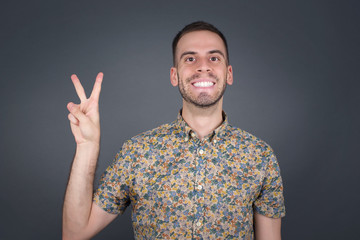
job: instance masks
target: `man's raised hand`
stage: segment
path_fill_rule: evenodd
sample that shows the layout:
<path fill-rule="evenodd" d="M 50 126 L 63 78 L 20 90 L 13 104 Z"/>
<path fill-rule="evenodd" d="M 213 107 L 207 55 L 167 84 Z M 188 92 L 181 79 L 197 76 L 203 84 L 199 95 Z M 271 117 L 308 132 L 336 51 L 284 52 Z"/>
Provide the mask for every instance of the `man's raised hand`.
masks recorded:
<path fill-rule="evenodd" d="M 77 76 L 74 73 L 71 77 L 73 83 L 76 90 L 77 94 L 80 99 L 80 104 L 75 104 L 72 102 L 68 103 L 67 107 L 69 111 L 68 119 L 70 120 L 70 124 L 72 132 L 78 145 L 87 143 L 100 144 L 100 128 L 99 105 L 99 99 L 103 77 L 103 73 L 101 72 L 97 75 L 92 92 L 89 98 L 87 98 L 84 89 L 81 84 Z"/>
<path fill-rule="evenodd" d="M 96 167 L 100 149 L 100 128 L 99 105 L 99 98 L 103 76 L 101 72 L 97 75 L 91 95 L 87 99 L 84 89 L 76 75 L 72 75 L 71 78 L 77 94 L 80 99 L 80 104 L 68 103 L 67 107 L 70 112 L 68 116 L 70 121 L 71 129 L 77 143 L 76 150 L 70 174 L 64 201 L 63 216 L 63 239 L 89 239 L 104 227 L 104 222 L 114 219 L 113 214 L 104 215 L 105 211 L 95 205 L 92 200 L 93 196 L 93 189 L 94 175 L 96 171 Z M 93 209 L 100 209 L 101 213 Z"/>

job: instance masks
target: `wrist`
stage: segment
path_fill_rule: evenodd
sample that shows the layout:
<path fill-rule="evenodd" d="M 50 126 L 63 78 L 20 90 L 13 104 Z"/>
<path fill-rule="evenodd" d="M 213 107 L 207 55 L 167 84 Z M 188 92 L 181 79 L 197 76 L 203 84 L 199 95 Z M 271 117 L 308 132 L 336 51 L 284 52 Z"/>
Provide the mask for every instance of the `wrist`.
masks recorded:
<path fill-rule="evenodd" d="M 98 159 L 100 148 L 100 147 L 99 143 L 88 142 L 86 143 L 77 144 L 76 148 L 76 152 L 75 156 L 74 161 L 78 162 L 79 161 L 84 164 L 86 163 L 91 165 L 88 166 L 96 166 L 96 163 Z"/>
<path fill-rule="evenodd" d="M 90 141 L 92 142 L 88 142 L 78 143 L 76 145 L 76 150 L 79 151 L 77 150 L 83 151 L 83 150 L 91 152 L 94 151 L 99 151 L 100 147 L 100 141 L 93 141 L 95 142 Z"/>

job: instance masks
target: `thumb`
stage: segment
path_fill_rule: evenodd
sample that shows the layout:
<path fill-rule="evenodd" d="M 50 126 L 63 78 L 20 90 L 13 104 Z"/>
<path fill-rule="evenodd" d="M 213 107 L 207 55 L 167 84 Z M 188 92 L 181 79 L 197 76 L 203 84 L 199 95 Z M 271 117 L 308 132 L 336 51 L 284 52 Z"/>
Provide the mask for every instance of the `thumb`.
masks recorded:
<path fill-rule="evenodd" d="M 84 113 L 80 110 L 80 106 L 77 105 L 71 102 L 69 103 L 68 103 L 67 107 L 70 113 L 81 122 L 89 121 L 88 120 L 88 119 Z"/>
<path fill-rule="evenodd" d="M 78 120 L 73 114 L 69 113 L 68 115 L 68 119 L 71 120 L 69 121 L 75 125 L 79 125 L 79 121 Z"/>

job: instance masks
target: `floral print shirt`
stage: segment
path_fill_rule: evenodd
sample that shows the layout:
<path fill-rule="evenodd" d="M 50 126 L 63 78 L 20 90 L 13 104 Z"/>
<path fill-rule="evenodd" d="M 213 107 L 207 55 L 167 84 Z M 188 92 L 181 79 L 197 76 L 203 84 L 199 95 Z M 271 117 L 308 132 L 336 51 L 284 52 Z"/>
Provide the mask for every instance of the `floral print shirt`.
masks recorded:
<path fill-rule="evenodd" d="M 179 114 L 177 120 L 170 124 L 166 124 L 136 136 L 126 142 L 112 164 L 107 169 L 103 175 L 98 188 L 94 195 L 94 202 L 108 212 L 114 214 L 122 214 L 130 203 L 132 207 L 132 219 L 135 239 L 254 239 L 253 222 L 253 211 L 272 218 L 279 218 L 285 215 L 282 181 L 277 160 L 270 146 L 258 138 L 238 128 L 232 126 L 228 123 L 226 115 L 223 113 L 225 119 L 221 125 L 201 141 Z"/>

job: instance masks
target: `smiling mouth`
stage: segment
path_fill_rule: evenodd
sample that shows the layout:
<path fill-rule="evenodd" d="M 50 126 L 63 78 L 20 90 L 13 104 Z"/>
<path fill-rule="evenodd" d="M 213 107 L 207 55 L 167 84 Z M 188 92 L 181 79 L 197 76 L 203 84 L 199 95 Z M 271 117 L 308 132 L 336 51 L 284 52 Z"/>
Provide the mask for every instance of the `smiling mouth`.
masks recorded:
<path fill-rule="evenodd" d="M 198 87 L 210 87 L 214 85 L 214 83 L 210 81 L 199 81 L 201 82 L 197 82 L 193 83 L 193 86 Z"/>

